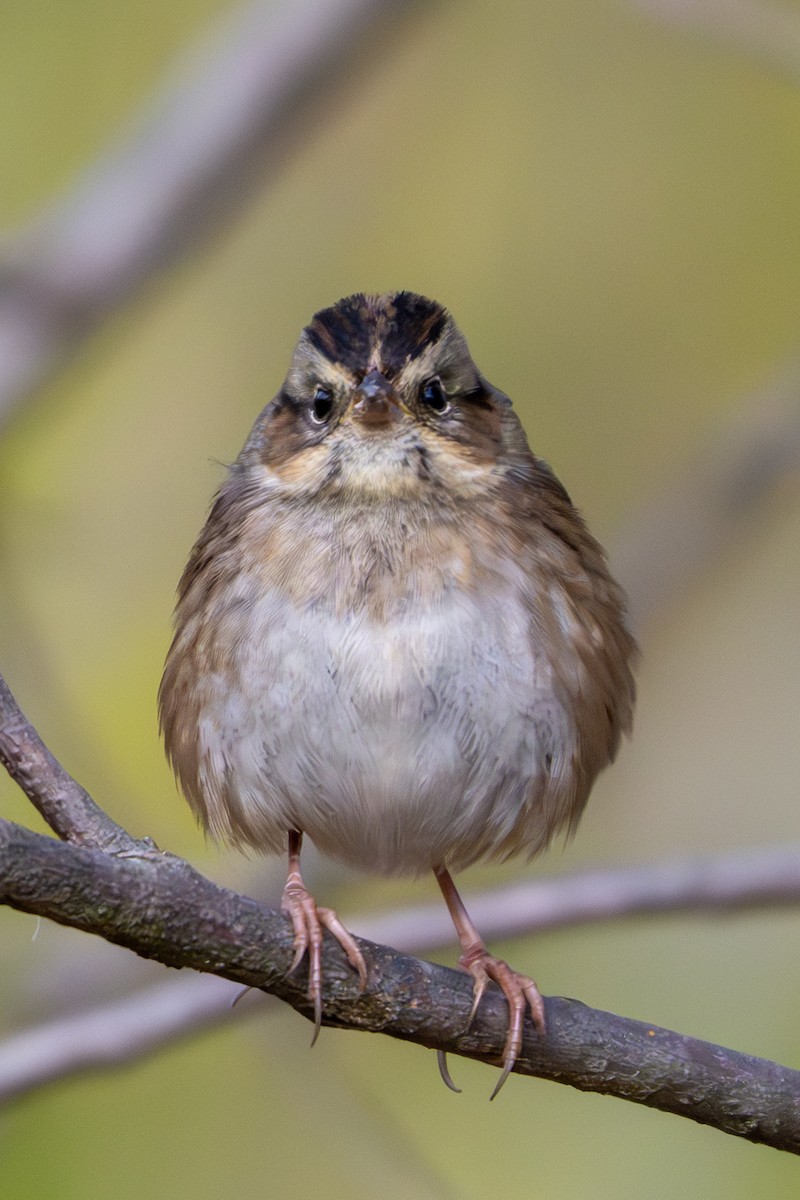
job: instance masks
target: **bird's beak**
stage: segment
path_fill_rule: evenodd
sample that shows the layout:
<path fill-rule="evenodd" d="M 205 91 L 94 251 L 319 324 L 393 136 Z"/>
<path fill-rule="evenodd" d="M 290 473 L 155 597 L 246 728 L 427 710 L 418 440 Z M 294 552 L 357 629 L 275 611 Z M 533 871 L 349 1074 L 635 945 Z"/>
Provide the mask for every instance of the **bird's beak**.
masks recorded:
<path fill-rule="evenodd" d="M 365 425 L 374 428 L 389 426 L 401 418 L 402 412 L 393 386 L 379 370 L 373 369 L 364 378 L 359 386 L 355 391 L 352 411 L 353 417 Z"/>

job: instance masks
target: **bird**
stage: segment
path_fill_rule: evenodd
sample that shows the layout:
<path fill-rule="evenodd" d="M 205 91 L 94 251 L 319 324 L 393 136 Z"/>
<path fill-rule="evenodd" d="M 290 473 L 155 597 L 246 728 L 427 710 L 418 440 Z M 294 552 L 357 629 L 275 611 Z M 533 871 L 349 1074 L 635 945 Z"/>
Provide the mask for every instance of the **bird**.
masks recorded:
<path fill-rule="evenodd" d="M 612 761 L 633 717 L 637 647 L 628 623 L 625 593 L 611 575 L 605 554 L 548 464 L 532 452 L 510 399 L 482 376 L 452 315 L 440 303 L 409 291 L 351 295 L 316 313 L 299 337 L 284 383 L 262 411 L 220 488 L 179 583 L 172 639 L 159 692 L 159 716 L 168 758 L 188 803 L 210 836 L 246 850 L 288 856 L 281 906 L 293 923 L 293 971 L 308 957 L 308 998 L 320 1029 L 323 929 L 339 941 L 364 990 L 368 971 L 358 943 L 333 910 L 317 906 L 301 875 L 303 838 L 336 861 L 383 876 L 435 874 L 461 946 L 459 965 L 473 977 L 471 1023 L 489 981 L 499 984 L 510 1013 L 495 1097 L 519 1056 L 528 1011 L 538 1034 L 546 1036 L 545 1004 L 534 981 L 488 951 L 457 890 L 452 876 L 477 862 L 539 855 L 558 833 L 574 831 L 597 774 Z"/>

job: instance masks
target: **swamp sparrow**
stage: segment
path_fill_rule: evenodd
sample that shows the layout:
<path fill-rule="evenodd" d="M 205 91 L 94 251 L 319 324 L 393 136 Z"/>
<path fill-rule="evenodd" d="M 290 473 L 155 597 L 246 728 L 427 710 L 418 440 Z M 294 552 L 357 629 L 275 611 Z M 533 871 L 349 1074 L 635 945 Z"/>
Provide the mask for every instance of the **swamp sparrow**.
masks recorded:
<path fill-rule="evenodd" d="M 474 976 L 473 1014 L 489 979 L 499 983 L 511 1012 L 498 1091 L 519 1055 L 526 1006 L 539 1032 L 544 1032 L 544 1005 L 535 983 L 489 953 L 465 909 L 450 874 L 477 861 L 540 853 L 559 830 L 575 828 L 597 773 L 609 763 L 632 719 L 634 642 L 626 624 L 624 595 L 609 573 L 604 554 L 549 467 L 532 453 L 509 400 L 481 376 L 457 327 L 443 306 L 411 292 L 354 296 L 318 313 L 302 333 L 283 386 L 259 417 L 222 487 L 180 582 L 174 635 L 160 690 L 160 715 L 168 756 L 191 806 L 212 835 L 262 852 L 288 852 L 288 875 L 282 903 L 294 926 L 294 969 L 308 951 L 309 991 L 319 1030 L 322 927 L 331 930 L 365 985 L 366 967 L 357 944 L 330 909 L 318 908 L 301 880 L 300 849 L 306 833 L 322 852 L 351 865 L 386 874 L 434 871 L 462 945 L 460 965 Z"/>

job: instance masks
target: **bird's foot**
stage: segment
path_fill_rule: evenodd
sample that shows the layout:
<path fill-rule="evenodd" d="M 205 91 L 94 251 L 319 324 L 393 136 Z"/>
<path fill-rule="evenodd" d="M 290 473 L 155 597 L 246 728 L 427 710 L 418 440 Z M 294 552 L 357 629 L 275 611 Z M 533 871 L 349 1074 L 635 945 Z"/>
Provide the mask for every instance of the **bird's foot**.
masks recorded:
<path fill-rule="evenodd" d="M 474 977 L 473 1002 L 467 1028 L 472 1022 L 489 979 L 496 982 L 506 998 L 509 1008 L 509 1028 L 504 1049 L 501 1075 L 489 1099 L 493 1100 L 503 1086 L 517 1059 L 521 1048 L 526 1007 L 529 1009 L 534 1025 L 540 1036 L 545 1034 L 545 1009 L 543 999 L 535 982 L 529 978 L 511 969 L 505 961 L 490 954 L 483 942 L 479 941 L 467 948 L 459 960 L 459 965 Z"/>
<path fill-rule="evenodd" d="M 317 906 L 312 896 L 301 882 L 290 878 L 283 892 L 281 908 L 291 919 L 294 932 L 294 955 L 288 974 L 294 973 L 307 951 L 309 956 L 308 997 L 314 1007 L 314 1032 L 311 1045 L 315 1044 L 321 1028 L 322 1005 L 321 998 L 321 957 L 323 938 L 322 929 L 326 928 L 341 945 L 350 963 L 359 976 L 359 991 L 365 990 L 367 979 L 367 970 L 364 958 L 354 938 L 340 921 L 334 910 Z"/>

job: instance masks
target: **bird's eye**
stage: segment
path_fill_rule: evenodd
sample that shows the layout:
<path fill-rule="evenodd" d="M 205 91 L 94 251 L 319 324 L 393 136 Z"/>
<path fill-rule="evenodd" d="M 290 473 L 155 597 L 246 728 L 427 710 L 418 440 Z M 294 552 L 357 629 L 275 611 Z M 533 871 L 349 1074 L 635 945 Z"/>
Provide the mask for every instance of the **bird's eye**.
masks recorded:
<path fill-rule="evenodd" d="M 423 404 L 434 412 L 440 415 L 447 413 L 450 409 L 450 403 L 439 379 L 434 377 L 421 385 L 419 396 Z"/>
<path fill-rule="evenodd" d="M 315 390 L 311 408 L 312 419 L 318 424 L 323 424 L 327 422 L 333 410 L 333 396 L 331 390 L 320 385 Z"/>

